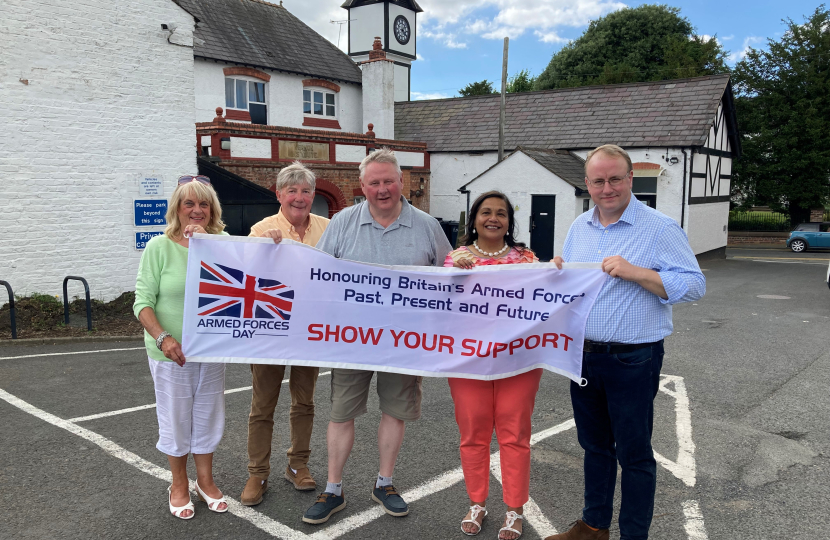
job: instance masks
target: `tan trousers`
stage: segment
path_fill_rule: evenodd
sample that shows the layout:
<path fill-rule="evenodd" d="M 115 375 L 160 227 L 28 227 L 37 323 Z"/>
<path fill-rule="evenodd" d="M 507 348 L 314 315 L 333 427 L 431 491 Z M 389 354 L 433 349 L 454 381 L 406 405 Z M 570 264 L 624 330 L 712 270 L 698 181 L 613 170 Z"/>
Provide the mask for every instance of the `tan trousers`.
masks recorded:
<path fill-rule="evenodd" d="M 279 365 L 251 365 L 253 384 L 253 392 L 248 427 L 248 435 L 249 475 L 264 479 L 268 479 L 270 472 L 270 460 L 275 410 L 281 389 L 286 367 Z M 290 430 L 291 446 L 288 451 L 289 465 L 296 470 L 307 467 L 310 454 L 310 445 L 314 416 L 314 393 L 320 368 L 293 366 L 290 368 L 289 387 L 291 396 L 290 419 Z"/>

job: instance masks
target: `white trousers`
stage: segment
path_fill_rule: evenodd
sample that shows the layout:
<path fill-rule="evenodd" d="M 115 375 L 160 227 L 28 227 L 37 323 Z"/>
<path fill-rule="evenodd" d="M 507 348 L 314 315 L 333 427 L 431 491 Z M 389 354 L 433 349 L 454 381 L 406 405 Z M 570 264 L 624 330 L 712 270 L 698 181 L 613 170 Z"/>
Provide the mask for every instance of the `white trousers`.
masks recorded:
<path fill-rule="evenodd" d="M 182 368 L 174 362 L 158 361 L 148 358 L 155 389 L 159 430 L 158 450 L 170 456 L 179 457 L 189 454 L 209 454 L 214 452 L 222 438 L 225 424 L 225 364 L 186 362 Z"/>

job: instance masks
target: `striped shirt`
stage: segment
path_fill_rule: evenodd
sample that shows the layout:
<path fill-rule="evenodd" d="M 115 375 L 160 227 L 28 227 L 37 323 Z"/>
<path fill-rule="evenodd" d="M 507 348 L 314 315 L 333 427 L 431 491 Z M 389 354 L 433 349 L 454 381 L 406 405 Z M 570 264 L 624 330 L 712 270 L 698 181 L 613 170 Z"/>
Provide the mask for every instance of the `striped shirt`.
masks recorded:
<path fill-rule="evenodd" d="M 597 208 L 578 216 L 570 228 L 563 250 L 563 259 L 567 262 L 601 262 L 604 258 L 619 255 L 633 265 L 658 271 L 669 299 L 664 300 L 636 283 L 609 277 L 602 289 L 588 317 L 585 338 L 593 341 L 636 344 L 659 341 L 673 332 L 671 304 L 699 300 L 705 293 L 705 278 L 690 247 L 685 233 L 674 220 L 640 202 L 632 194 L 630 202 L 618 221 L 605 227 L 601 224 Z"/>

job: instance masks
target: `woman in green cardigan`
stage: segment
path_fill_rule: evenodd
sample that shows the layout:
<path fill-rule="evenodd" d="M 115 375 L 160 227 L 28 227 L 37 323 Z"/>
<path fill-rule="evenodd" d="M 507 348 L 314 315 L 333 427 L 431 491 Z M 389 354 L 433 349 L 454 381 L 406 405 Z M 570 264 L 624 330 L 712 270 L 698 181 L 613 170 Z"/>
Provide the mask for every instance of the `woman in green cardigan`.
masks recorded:
<path fill-rule="evenodd" d="M 213 480 L 212 465 L 213 453 L 222 438 L 225 420 L 224 405 L 225 364 L 187 363 L 181 349 L 186 271 L 190 236 L 195 233 L 224 234 L 219 199 L 206 176 L 182 176 L 172 195 L 166 217 L 168 224 L 164 234 L 150 240 L 142 256 L 137 277 L 134 312 L 145 329 L 145 342 L 156 393 L 159 439 L 156 447 L 167 455 L 172 474 L 172 484 L 168 489 L 169 511 L 176 517 L 187 520 L 194 516 L 195 509 L 190 497 L 187 469 L 187 458 L 192 452 L 197 472 L 196 490 L 212 512 L 226 512 L 229 506 Z"/>

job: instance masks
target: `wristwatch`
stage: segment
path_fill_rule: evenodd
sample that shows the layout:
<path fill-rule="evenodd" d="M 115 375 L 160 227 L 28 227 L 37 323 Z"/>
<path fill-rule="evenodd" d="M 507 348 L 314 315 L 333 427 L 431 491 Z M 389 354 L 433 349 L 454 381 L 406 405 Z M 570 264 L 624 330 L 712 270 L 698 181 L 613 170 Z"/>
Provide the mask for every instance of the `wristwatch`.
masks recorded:
<path fill-rule="evenodd" d="M 162 344 L 165 338 L 167 337 L 171 337 L 170 333 L 166 331 L 162 331 L 156 339 L 156 344 L 158 349 L 162 351 Z"/>

